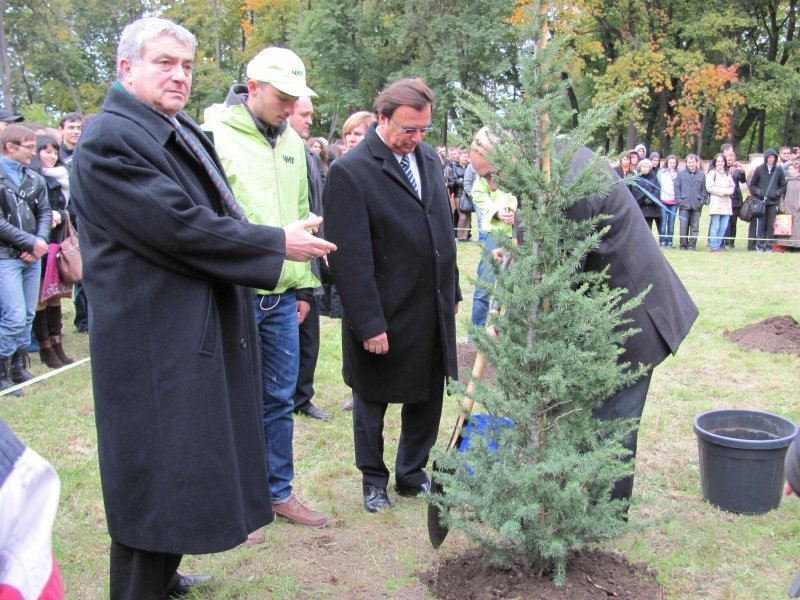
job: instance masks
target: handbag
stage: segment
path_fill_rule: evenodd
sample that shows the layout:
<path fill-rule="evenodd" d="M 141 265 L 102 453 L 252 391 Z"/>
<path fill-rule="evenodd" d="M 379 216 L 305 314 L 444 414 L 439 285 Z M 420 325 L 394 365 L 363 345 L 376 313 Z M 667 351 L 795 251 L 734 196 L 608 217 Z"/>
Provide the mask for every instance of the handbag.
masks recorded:
<path fill-rule="evenodd" d="M 39 301 L 43 303 L 48 300 L 56 298 L 72 297 L 72 285 L 68 285 L 63 282 L 59 270 L 57 257 L 60 245 L 56 243 L 50 243 L 48 253 L 45 260 L 45 270 L 43 275 Z"/>
<path fill-rule="evenodd" d="M 471 196 L 463 192 L 459 198 L 457 209 L 463 213 L 470 213 L 474 212 L 474 205 Z"/>
<path fill-rule="evenodd" d="M 774 228 L 773 230 L 774 236 L 788 236 L 792 235 L 793 221 L 793 216 L 790 214 L 780 214 L 775 216 Z"/>
<path fill-rule="evenodd" d="M 739 218 L 746 222 L 750 222 L 754 218 L 762 217 L 765 213 L 765 202 L 763 199 L 750 196 L 745 201 L 740 209 Z"/>
<path fill-rule="evenodd" d="M 58 263 L 58 267 L 63 283 L 67 285 L 71 285 L 82 281 L 82 263 L 77 233 L 70 221 L 68 219 L 65 225 L 65 235 L 57 254 Z"/>

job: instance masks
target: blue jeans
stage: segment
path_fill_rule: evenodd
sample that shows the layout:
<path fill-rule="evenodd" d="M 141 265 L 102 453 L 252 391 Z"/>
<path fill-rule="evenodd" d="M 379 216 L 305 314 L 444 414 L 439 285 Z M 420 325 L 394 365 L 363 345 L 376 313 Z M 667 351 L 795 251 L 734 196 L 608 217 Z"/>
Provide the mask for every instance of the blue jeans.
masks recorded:
<path fill-rule="evenodd" d="M 0 259 L 0 357 L 8 357 L 12 355 L 20 348 L 26 348 L 30 344 L 31 334 L 31 327 L 35 314 L 39 294 L 41 261 L 36 259 L 33 263 L 28 263 L 20 259 Z"/>
<path fill-rule="evenodd" d="M 270 496 L 273 504 L 280 504 L 288 500 L 292 493 L 292 481 L 294 477 L 293 460 L 293 418 L 294 398 L 299 366 L 299 329 L 297 321 L 296 296 L 292 290 L 278 295 L 255 296 L 256 323 L 261 342 L 261 352 L 263 392 L 262 396 L 263 422 L 266 443 L 269 487 Z"/>
<path fill-rule="evenodd" d="M 730 215 L 710 214 L 709 239 L 709 248 L 714 249 L 721 248 L 724 240 L 723 239 L 726 233 Z"/>
<path fill-rule="evenodd" d="M 668 208 L 660 207 L 661 217 L 660 223 L 659 240 L 661 246 L 666 247 L 672 247 L 673 245 L 674 226 L 676 214 L 678 211 L 678 205 L 666 205 Z"/>
<path fill-rule="evenodd" d="M 479 263 L 477 270 L 477 279 L 483 281 L 492 286 L 495 280 L 495 271 L 493 261 L 489 253 L 500 246 L 489 233 L 483 241 L 483 255 Z M 473 297 L 471 323 L 482 328 L 486 323 L 488 315 L 490 303 L 490 292 L 480 287 L 476 286 Z"/>

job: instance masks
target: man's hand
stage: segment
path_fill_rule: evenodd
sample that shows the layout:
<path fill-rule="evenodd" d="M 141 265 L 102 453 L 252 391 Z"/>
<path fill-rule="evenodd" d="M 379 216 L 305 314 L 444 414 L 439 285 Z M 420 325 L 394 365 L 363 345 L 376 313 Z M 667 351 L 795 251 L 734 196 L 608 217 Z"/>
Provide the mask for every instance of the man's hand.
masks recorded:
<path fill-rule="evenodd" d="M 37 238 L 34 244 L 32 252 L 33 257 L 36 259 L 40 258 L 45 255 L 48 251 L 48 245 L 45 241 L 40 238 Z"/>
<path fill-rule="evenodd" d="M 54 228 L 60 225 L 62 221 L 60 211 L 56 210 L 52 210 L 52 228 Z"/>
<path fill-rule="evenodd" d="M 302 324 L 310 310 L 310 304 L 305 301 L 300 300 L 296 302 L 297 316 L 297 320 L 298 324 Z"/>
<path fill-rule="evenodd" d="M 36 261 L 37 259 L 31 253 L 26 251 L 22 251 L 20 254 L 20 259 L 27 263 L 32 263 Z"/>
<path fill-rule="evenodd" d="M 287 260 L 298 262 L 306 262 L 314 258 L 320 257 L 336 250 L 336 246 L 328 241 L 315 237 L 306 230 L 316 231 L 322 222 L 322 218 L 314 216 L 304 220 L 294 222 L 283 228 L 286 235 L 286 256 Z"/>
<path fill-rule="evenodd" d="M 792 487 L 789 483 L 790 482 L 786 481 L 784 487 L 784 496 L 789 496 L 795 493 Z"/>
<path fill-rule="evenodd" d="M 497 212 L 498 219 L 504 223 L 510 225 L 514 225 L 515 219 L 515 213 L 511 208 L 505 208 Z"/>
<path fill-rule="evenodd" d="M 389 349 L 388 336 L 386 332 L 384 332 L 363 342 L 363 346 L 366 351 L 376 354 L 384 354 L 388 353 Z"/>

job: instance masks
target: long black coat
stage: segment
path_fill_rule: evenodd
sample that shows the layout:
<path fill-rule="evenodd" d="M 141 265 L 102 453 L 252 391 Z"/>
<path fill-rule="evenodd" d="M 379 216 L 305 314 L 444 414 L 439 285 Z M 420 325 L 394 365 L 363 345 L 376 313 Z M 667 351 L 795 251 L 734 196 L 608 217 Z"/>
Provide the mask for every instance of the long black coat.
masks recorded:
<path fill-rule="evenodd" d="M 566 214 L 572 219 L 583 220 L 603 214 L 612 216 L 606 223 L 610 228 L 596 249 L 586 257 L 585 270 L 598 271 L 609 268 L 609 286 L 628 290 L 622 297 L 626 300 L 652 286 L 642 303 L 627 314 L 633 320 L 629 327 L 642 330 L 627 340 L 621 360 L 629 362 L 635 367 L 640 363 L 654 368 L 671 353 L 675 353 L 698 315 L 698 311 L 690 296 L 664 256 L 648 227 L 639 207 L 627 187 L 620 181 L 606 195 L 582 200 L 570 207 Z M 584 166 L 591 158 L 591 151 L 583 148 L 574 159 L 575 167 Z M 609 169 L 609 177 L 614 177 Z"/>
<path fill-rule="evenodd" d="M 109 531 L 112 539 L 133 548 L 179 554 L 217 552 L 236 546 L 251 532 L 271 521 L 262 426 L 259 346 L 252 309 L 252 292 L 240 285 L 269 289 L 276 285 L 284 259 L 285 237 L 281 230 L 243 223 L 221 215 L 219 193 L 204 168 L 167 120 L 115 85 L 108 94 L 101 115 L 91 121 L 80 140 L 71 171 L 71 189 L 79 216 L 85 290 L 91 306 L 90 345 L 101 477 Z M 177 119 L 199 137 L 215 161 L 216 153 L 197 127 L 184 113 Z"/>
<path fill-rule="evenodd" d="M 378 136 L 373 125 L 360 145 L 333 163 L 328 175 L 323 196 L 326 238 L 337 245 L 338 250 L 329 257 L 331 274 L 341 296 L 344 312 L 342 333 L 345 382 L 367 401 L 393 403 L 412 403 L 428 400 L 429 383 L 439 368 L 442 377 L 457 378 L 454 308 L 460 299 L 453 226 L 448 197 L 440 163 L 433 149 L 424 144 L 418 145 L 414 153 L 420 170 L 423 198 L 419 198 L 407 182 L 394 155 Z M 363 349 L 363 341 L 388 331 L 389 352 L 385 355 L 372 354 Z M 436 362 L 437 345 L 443 359 Z"/>

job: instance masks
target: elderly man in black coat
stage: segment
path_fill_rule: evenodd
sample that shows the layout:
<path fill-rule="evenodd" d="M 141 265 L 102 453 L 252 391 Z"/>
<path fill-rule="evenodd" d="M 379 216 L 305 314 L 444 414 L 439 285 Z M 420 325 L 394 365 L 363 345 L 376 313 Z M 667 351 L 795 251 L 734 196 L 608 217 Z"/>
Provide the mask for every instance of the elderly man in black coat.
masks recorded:
<path fill-rule="evenodd" d="M 402 424 L 395 468 L 396 492 L 411 497 L 430 488 L 424 468 L 438 433 L 445 377 L 456 378 L 455 312 L 461 298 L 458 284 L 453 224 L 441 164 L 432 148 L 420 142 L 430 127 L 433 95 L 421 79 L 403 79 L 388 86 L 375 100 L 378 123 L 369 129 L 362 143 L 331 165 L 323 197 L 326 237 L 340 249 L 329 258 L 330 271 L 343 301 L 344 315 L 342 326 L 345 383 L 353 389 L 353 414 L 356 464 L 361 472 L 365 510 L 373 512 L 391 507 L 386 490 L 390 474 L 383 460 L 383 419 L 389 403 L 402 403 Z"/>
<path fill-rule="evenodd" d="M 111 545 L 111 598 L 148 599 L 183 592 L 196 581 L 176 573 L 182 555 L 217 552 L 239 545 L 254 531 L 272 520 L 261 418 L 261 376 L 251 291 L 240 286 L 271 288 L 276 284 L 285 258 L 302 261 L 324 254 L 334 247 L 304 230 L 320 220 L 293 223 L 282 230 L 246 223 L 229 189 L 213 147 L 182 109 L 189 97 L 195 40 L 190 32 L 166 20 L 146 17 L 125 27 L 118 48 L 118 79 L 109 92 L 100 115 L 89 124 L 76 150 L 71 176 L 71 189 L 79 216 L 85 290 L 91 302 L 90 344 L 101 478 Z"/>
<path fill-rule="evenodd" d="M 620 361 L 630 363 L 634 368 L 644 364 L 649 367 L 647 373 L 629 387 L 606 399 L 594 415 L 597 419 L 609 420 L 641 417 L 654 368 L 670 355 L 675 353 L 698 315 L 697 309 L 685 288 L 663 255 L 628 187 L 619 180 L 607 194 L 580 200 L 572 205 L 566 212 L 568 218 L 577 221 L 587 220 L 604 214 L 611 218 L 602 225 L 610 227 L 596 249 L 587 255 L 584 265 L 586 271 L 598 272 L 608 269 L 608 286 L 625 290 L 622 297 L 625 302 L 651 286 L 642 303 L 625 315 L 632 321 L 629 326 L 640 331 L 627 339 Z M 493 170 L 489 161 L 491 146 L 488 135 L 483 129 L 473 144 L 471 161 L 478 174 L 484 177 Z M 630 499 L 633 487 L 633 475 L 617 482 L 611 496 L 618 499 Z M 582 148 L 575 157 L 570 168 L 577 171 L 588 164 L 594 156 L 588 148 Z M 638 430 L 634 430 L 622 444 L 636 456 Z M 608 176 L 620 180 L 618 176 L 609 169 Z"/>

